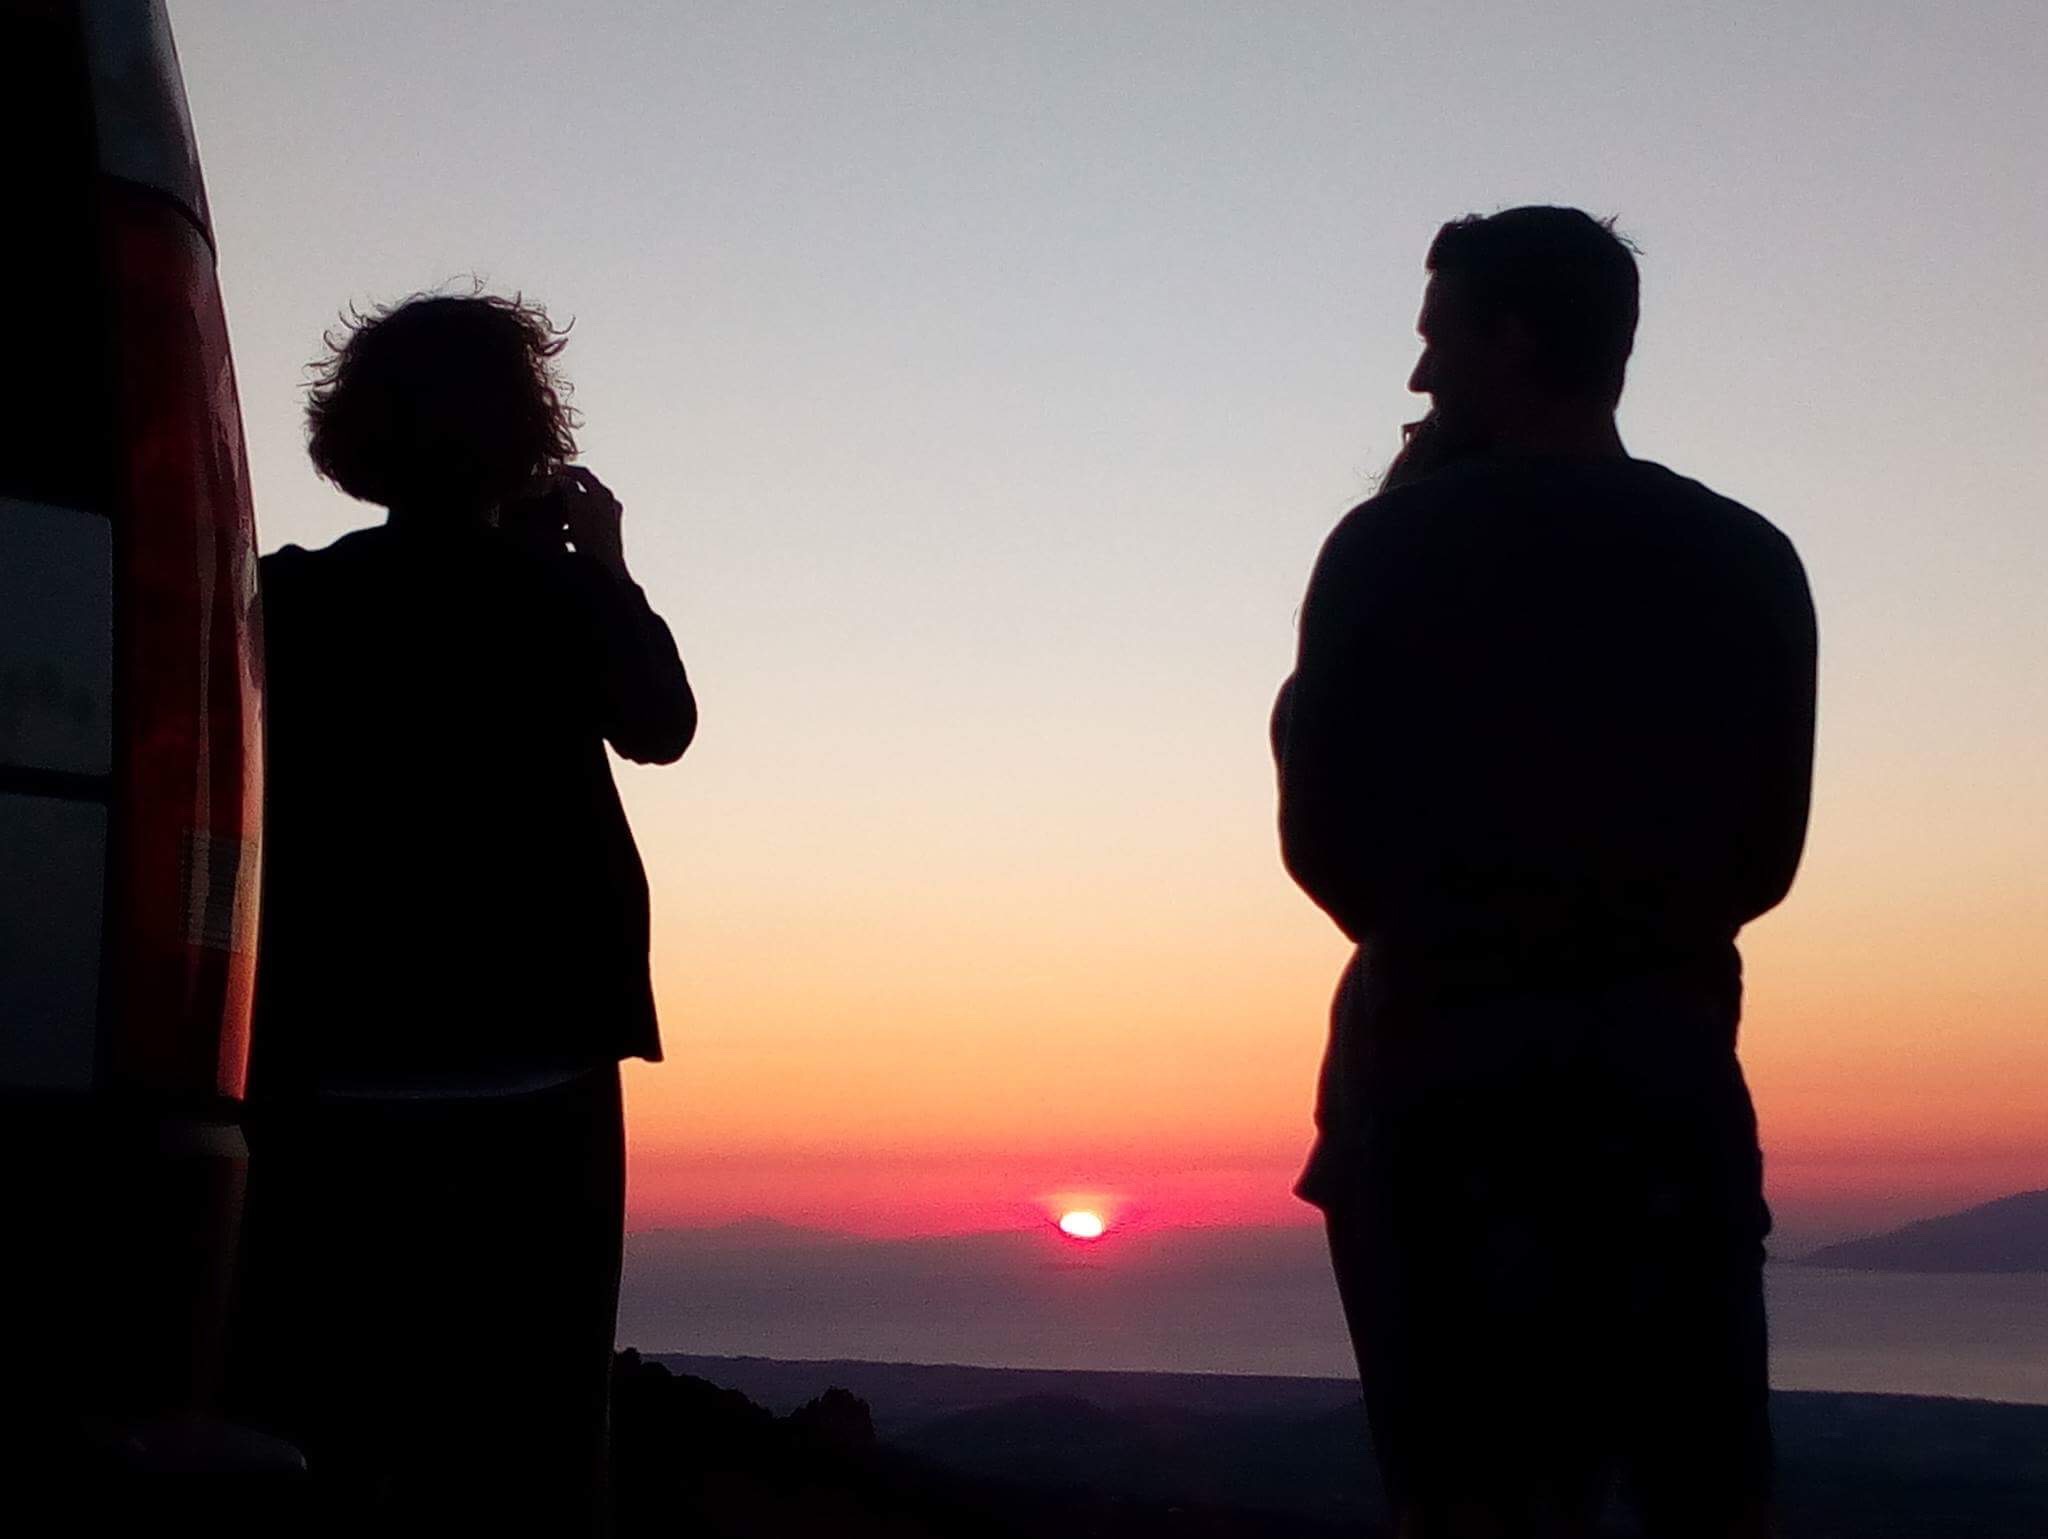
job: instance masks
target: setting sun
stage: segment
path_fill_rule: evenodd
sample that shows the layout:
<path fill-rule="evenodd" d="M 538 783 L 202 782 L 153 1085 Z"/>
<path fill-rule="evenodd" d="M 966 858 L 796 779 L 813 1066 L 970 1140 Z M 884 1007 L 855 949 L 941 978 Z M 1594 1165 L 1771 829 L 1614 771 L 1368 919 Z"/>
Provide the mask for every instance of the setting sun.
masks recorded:
<path fill-rule="evenodd" d="M 1064 1213 L 1058 1218 L 1058 1226 L 1062 1232 L 1071 1238 L 1079 1240 L 1093 1240 L 1102 1236 L 1107 1228 L 1101 1214 L 1088 1210 L 1072 1210 Z"/>

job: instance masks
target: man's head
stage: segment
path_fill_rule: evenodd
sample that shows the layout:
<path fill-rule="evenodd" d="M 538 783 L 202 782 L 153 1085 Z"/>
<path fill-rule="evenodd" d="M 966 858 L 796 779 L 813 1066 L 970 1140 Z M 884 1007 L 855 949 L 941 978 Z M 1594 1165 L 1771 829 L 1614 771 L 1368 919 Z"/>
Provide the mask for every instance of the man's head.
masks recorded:
<path fill-rule="evenodd" d="M 315 363 L 307 410 L 310 455 L 319 473 L 353 496 L 379 505 L 461 516 L 483 515 L 574 455 L 574 418 L 553 361 L 567 341 L 539 305 L 479 293 L 472 296 L 417 296 L 366 315 L 352 314 L 340 332 L 326 337 L 327 354 Z"/>
<path fill-rule="evenodd" d="M 1572 208 L 1532 206 L 1456 220 L 1441 227 L 1427 253 L 1428 282 L 1418 328 L 1425 346 L 1408 386 L 1429 396 L 1445 431 L 1463 446 L 1482 447 L 1524 435 L 1532 423 L 1609 421 L 1620 396 L 1638 316 L 1638 274 L 1631 248 L 1610 226 Z"/>

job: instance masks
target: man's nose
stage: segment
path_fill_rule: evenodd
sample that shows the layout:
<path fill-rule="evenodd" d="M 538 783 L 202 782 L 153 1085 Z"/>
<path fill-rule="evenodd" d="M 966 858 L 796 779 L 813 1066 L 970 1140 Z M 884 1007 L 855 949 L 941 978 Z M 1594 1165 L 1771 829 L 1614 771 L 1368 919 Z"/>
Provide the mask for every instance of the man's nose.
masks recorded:
<path fill-rule="evenodd" d="M 1433 392 L 1433 362 L 1430 353 L 1426 348 L 1418 359 L 1405 388 L 1411 393 L 1424 394 Z"/>

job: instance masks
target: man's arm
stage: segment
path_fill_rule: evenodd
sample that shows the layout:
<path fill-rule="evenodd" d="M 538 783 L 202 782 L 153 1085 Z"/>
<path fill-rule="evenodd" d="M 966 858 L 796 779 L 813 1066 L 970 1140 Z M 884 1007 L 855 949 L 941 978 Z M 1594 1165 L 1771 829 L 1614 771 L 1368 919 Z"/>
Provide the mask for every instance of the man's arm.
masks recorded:
<path fill-rule="evenodd" d="M 1374 677 L 1387 667 L 1378 647 L 1388 597 L 1385 543 L 1375 502 L 1350 513 L 1326 542 L 1314 571 L 1302 612 L 1296 670 L 1276 707 L 1273 731 L 1278 767 L 1280 840 L 1285 869 L 1354 942 L 1360 940 L 1384 916 L 1384 757 L 1390 745 L 1383 724 L 1368 719 L 1380 694 Z"/>
<path fill-rule="evenodd" d="M 1756 681 L 1756 738 L 1753 744 L 1756 801 L 1750 816 L 1749 857 L 1739 898 L 1743 923 L 1775 907 L 1789 893 L 1802 853 L 1809 819 L 1816 722 L 1817 622 L 1806 574 L 1793 547 L 1779 535 L 1766 596 L 1758 614 L 1760 667 Z"/>

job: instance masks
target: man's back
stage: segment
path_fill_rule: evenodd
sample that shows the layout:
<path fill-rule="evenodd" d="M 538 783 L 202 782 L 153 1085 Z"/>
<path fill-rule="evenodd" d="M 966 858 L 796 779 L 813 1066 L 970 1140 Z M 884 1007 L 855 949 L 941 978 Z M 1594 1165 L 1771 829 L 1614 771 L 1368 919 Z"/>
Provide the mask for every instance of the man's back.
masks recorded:
<path fill-rule="evenodd" d="M 1770 1469 L 1759 1265 L 1766 1228 L 1755 1119 L 1734 1052 L 1741 986 L 1735 932 L 1785 895 L 1804 839 L 1813 729 L 1814 621 L 1803 573 L 1788 541 L 1757 515 L 1655 465 L 1625 459 L 1494 458 L 1445 471 L 1365 504 L 1332 534 L 1310 586 L 1281 762 L 1283 839 L 1290 870 L 1362 947 L 1340 990 L 1318 1104 L 1319 1139 L 1297 1191 L 1327 1211 L 1336 1276 L 1360 1359 L 1376 1450 L 1396 1506 L 1409 1513 L 1475 1500 L 1503 1511 L 1592 1511 L 1608 1464 L 1626 1463 L 1656 1533 L 1677 1514 L 1759 1512 Z"/>
<path fill-rule="evenodd" d="M 1377 497 L 1345 519 L 1323 549 L 1304 609 L 1297 671 L 1276 714 L 1284 858 L 1299 883 L 1360 946 L 1338 990 L 1317 1113 L 1320 1136 L 1297 1192 L 1326 1211 L 1335 1276 L 1357 1352 L 1373 1448 L 1402 1532 L 1592 1532 L 1610 1476 L 1625 1474 L 1646 1533 L 1763 1533 L 1771 1486 L 1761 1241 L 1768 1228 L 1756 1119 L 1734 1046 L 1742 991 L 1736 932 L 1786 895 L 1804 838 L 1812 753 L 1815 625 L 1802 569 L 1784 536 L 1750 511 L 1627 453 L 1615 420 L 1640 313 L 1639 274 L 1630 243 L 1580 209 L 1533 205 L 1446 222 L 1429 245 L 1411 390 L 1432 402 Z"/>
<path fill-rule="evenodd" d="M 1796 865 L 1806 823 L 1813 723 L 1814 622 L 1803 574 L 1789 543 L 1761 517 L 1655 465 L 1633 460 L 1489 459 L 1440 474 L 1362 505 L 1329 538 L 1309 591 L 1282 772 L 1282 832 L 1290 870 L 1353 938 L 1455 990 L 1510 989 L 1726 959 L 1736 929 L 1783 898 Z"/>

